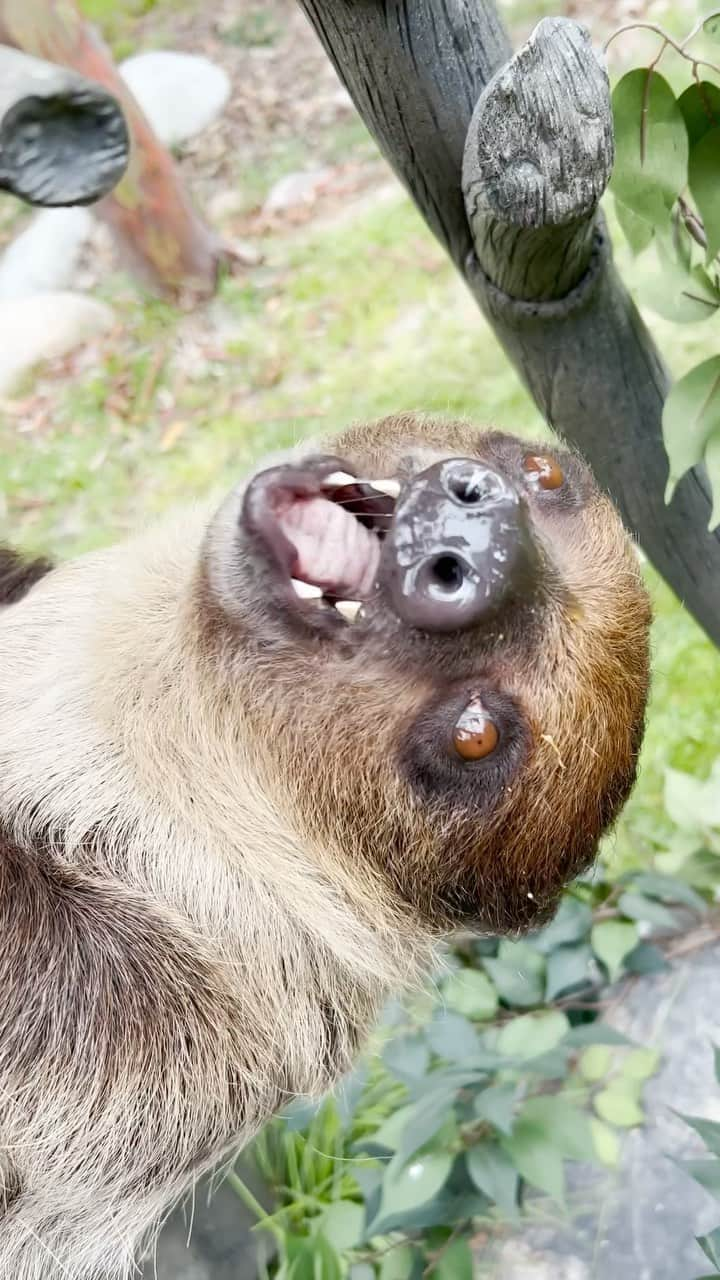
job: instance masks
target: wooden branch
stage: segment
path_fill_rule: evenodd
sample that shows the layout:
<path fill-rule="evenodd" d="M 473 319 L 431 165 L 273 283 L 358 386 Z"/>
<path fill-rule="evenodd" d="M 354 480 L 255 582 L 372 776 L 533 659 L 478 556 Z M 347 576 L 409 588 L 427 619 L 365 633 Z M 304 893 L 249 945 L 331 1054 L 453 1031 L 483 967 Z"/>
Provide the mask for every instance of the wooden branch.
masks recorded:
<path fill-rule="evenodd" d="M 129 137 L 123 113 L 116 99 L 97 85 L 72 72 L 0 44 L 0 188 L 32 204 L 48 206 L 86 204 L 101 198 L 117 184 L 126 168 L 129 154 Z"/>
<path fill-rule="evenodd" d="M 383 0 L 298 0 L 322 40 L 364 120 L 431 227 L 455 261 L 539 407 L 553 427 L 584 454 L 655 565 L 715 641 L 720 644 L 720 538 L 706 530 L 711 510 L 707 477 L 699 467 L 682 480 L 669 507 L 664 502 L 668 466 L 661 435 L 661 415 L 669 378 L 651 339 L 612 264 L 610 244 L 596 208 L 612 165 L 611 115 L 607 80 L 581 27 L 564 19 L 546 19 L 513 60 L 491 0 Z M 463 185 L 463 150 L 466 215 L 459 208 L 458 194 Z"/>
<path fill-rule="evenodd" d="M 132 94 L 128 89 L 99 37 L 83 20 L 73 0 L 0 0 L 0 40 L 25 52 L 72 69 L 107 89 L 120 102 L 131 134 L 131 150 L 127 172 L 113 192 L 98 205 L 98 214 L 109 224 L 128 262 L 154 285 L 171 294 L 181 292 L 204 296 L 212 294 L 217 282 L 218 266 L 225 255 L 217 237 L 204 225 L 193 208 L 169 151 L 160 144 Z"/>
<path fill-rule="evenodd" d="M 670 379 L 652 340 L 613 265 L 610 242 L 597 206 L 612 169 L 612 121 L 608 82 L 584 30 L 566 19 L 547 19 L 540 23 L 529 42 L 483 91 L 473 115 L 465 153 L 463 187 L 476 250 L 467 261 L 467 277 L 480 304 L 551 426 L 580 450 L 617 503 L 627 524 L 636 532 L 648 556 L 715 641 L 720 644 L 720 536 L 707 530 L 711 511 L 710 488 L 702 468 L 683 479 L 670 505 L 664 500 L 669 468 L 662 440 L 661 417 Z"/>
<path fill-rule="evenodd" d="M 492 0 L 376 0 L 360 3 L 356 0 L 298 0 L 313 25 L 370 132 L 423 213 L 432 230 L 460 269 L 472 245 L 460 187 L 460 174 L 468 124 L 481 88 L 512 53 L 510 42 Z"/>
<path fill-rule="evenodd" d="M 495 286 L 516 298 L 537 301 L 562 298 L 579 283 L 589 266 L 593 247 L 595 214 L 612 169 L 614 143 L 606 74 L 594 55 L 586 32 L 576 24 L 561 20 L 546 20 L 481 95 L 468 131 L 463 168 L 463 191 L 477 259 Z"/>

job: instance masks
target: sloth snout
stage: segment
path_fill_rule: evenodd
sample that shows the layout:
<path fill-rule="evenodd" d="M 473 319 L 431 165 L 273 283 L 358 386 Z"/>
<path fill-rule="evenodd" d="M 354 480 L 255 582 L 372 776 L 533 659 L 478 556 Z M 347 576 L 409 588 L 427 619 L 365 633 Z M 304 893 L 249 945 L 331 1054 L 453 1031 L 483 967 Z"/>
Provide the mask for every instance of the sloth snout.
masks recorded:
<path fill-rule="evenodd" d="M 539 577 L 540 561 L 525 497 L 504 473 L 472 458 L 453 458 L 437 463 L 417 475 L 401 493 L 381 560 L 381 579 L 396 613 L 406 624 L 428 631 L 454 631 L 478 625 L 506 607 L 533 598 Z"/>

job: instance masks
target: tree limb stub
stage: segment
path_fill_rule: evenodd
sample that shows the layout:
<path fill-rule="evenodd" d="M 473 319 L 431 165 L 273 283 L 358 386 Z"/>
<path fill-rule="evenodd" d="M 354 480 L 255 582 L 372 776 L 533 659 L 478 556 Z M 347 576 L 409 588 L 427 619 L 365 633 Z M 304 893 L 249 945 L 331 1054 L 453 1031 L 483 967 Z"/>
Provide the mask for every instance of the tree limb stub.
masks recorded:
<path fill-rule="evenodd" d="M 0 188 L 32 204 L 52 206 L 92 203 L 114 188 L 126 169 L 129 153 L 129 136 L 123 112 L 116 98 L 78 74 L 0 44 Z"/>
<path fill-rule="evenodd" d="M 514 59 L 492 0 L 298 0 L 319 35 L 366 124 L 441 243 L 448 250 L 545 417 L 559 434 L 583 453 L 657 568 L 714 640 L 720 644 L 720 537 L 707 531 L 711 510 L 708 481 L 701 467 L 685 476 L 668 507 L 664 500 L 668 468 L 660 423 L 669 378 L 652 340 L 612 264 L 611 248 L 596 208 L 612 168 L 612 121 L 607 79 L 582 28 L 566 19 L 546 19 Z M 459 208 L 464 177 L 467 210 Z"/>
<path fill-rule="evenodd" d="M 572 22 L 549 19 L 539 24 L 529 41 L 493 79 L 479 98 L 468 132 L 463 163 L 463 191 L 476 254 L 487 276 L 514 298 L 540 300 L 563 297 L 580 281 L 590 262 L 596 207 L 609 179 L 615 154 L 607 75 L 592 50 L 588 33 Z"/>
<path fill-rule="evenodd" d="M 549 423 L 587 458 L 653 562 L 716 643 L 720 643 L 720 536 L 707 530 L 711 511 L 710 488 L 702 467 L 685 476 L 668 506 L 664 498 L 669 469 L 662 438 L 662 412 L 670 378 L 649 334 L 612 263 L 611 245 L 597 206 L 610 175 L 613 157 L 612 118 L 607 78 L 583 29 L 563 18 L 542 21 L 528 43 L 480 95 L 469 130 L 462 182 L 476 250 L 467 260 L 467 278 L 485 314 Z"/>

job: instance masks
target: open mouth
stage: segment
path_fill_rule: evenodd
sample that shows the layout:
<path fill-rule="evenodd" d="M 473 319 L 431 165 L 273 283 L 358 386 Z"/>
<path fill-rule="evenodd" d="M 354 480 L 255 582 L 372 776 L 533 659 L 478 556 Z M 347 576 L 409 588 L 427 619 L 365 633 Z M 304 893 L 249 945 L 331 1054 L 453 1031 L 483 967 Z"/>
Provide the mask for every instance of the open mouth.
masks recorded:
<path fill-rule="evenodd" d="M 504 473 L 475 458 L 443 458 L 407 480 L 402 487 L 397 479 L 360 479 L 337 459 L 316 459 L 297 466 L 280 466 L 260 473 L 251 482 L 244 496 L 242 520 L 246 528 L 258 537 L 286 577 L 287 597 L 309 617 L 320 618 L 319 608 L 351 622 L 363 617 L 363 603 L 378 599 L 403 622 L 422 631 L 454 631 L 482 624 L 502 610 L 531 600 L 538 584 L 540 562 L 526 500 L 520 488 Z"/>
<path fill-rule="evenodd" d="M 334 458 L 312 468 L 277 467 L 263 473 L 254 480 L 246 496 L 245 515 L 251 527 L 258 532 L 289 577 L 289 585 L 297 599 L 324 603 L 351 622 L 376 588 L 383 542 L 391 524 L 400 487 L 398 480 L 366 481 L 353 476 Z"/>

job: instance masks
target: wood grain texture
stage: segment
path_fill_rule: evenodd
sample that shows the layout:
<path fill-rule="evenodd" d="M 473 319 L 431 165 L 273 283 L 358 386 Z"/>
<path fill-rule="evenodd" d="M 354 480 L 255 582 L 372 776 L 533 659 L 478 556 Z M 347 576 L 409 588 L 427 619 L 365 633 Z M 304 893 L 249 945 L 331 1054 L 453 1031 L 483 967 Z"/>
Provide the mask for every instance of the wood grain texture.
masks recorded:
<path fill-rule="evenodd" d="M 463 168 L 463 191 L 476 254 L 487 276 L 514 298 L 536 300 L 562 298 L 582 279 L 592 254 L 595 212 L 612 170 L 614 144 L 607 75 L 593 51 L 586 30 L 561 18 L 541 22 L 527 43 L 493 79 L 480 96 L 467 135 Z"/>
<path fill-rule="evenodd" d="M 298 0 L 319 35 L 366 124 L 439 240 L 451 255 L 544 416 L 560 435 L 584 454 L 654 564 L 716 643 L 720 643 L 720 535 L 707 529 L 711 511 L 709 483 L 702 467 L 684 477 L 669 507 L 664 499 L 668 468 L 661 432 L 662 409 L 670 376 L 612 262 L 611 247 L 597 208 L 612 166 L 612 123 L 606 76 L 583 29 L 567 19 L 544 19 L 525 47 L 512 59 L 508 39 L 489 0 Z"/>
<path fill-rule="evenodd" d="M 512 55 L 509 39 L 491 0 L 300 0 L 300 6 L 312 23 L 370 132 L 414 199 L 438 239 L 460 268 L 472 246 L 459 179 L 467 130 L 479 93 L 495 72 Z"/>

